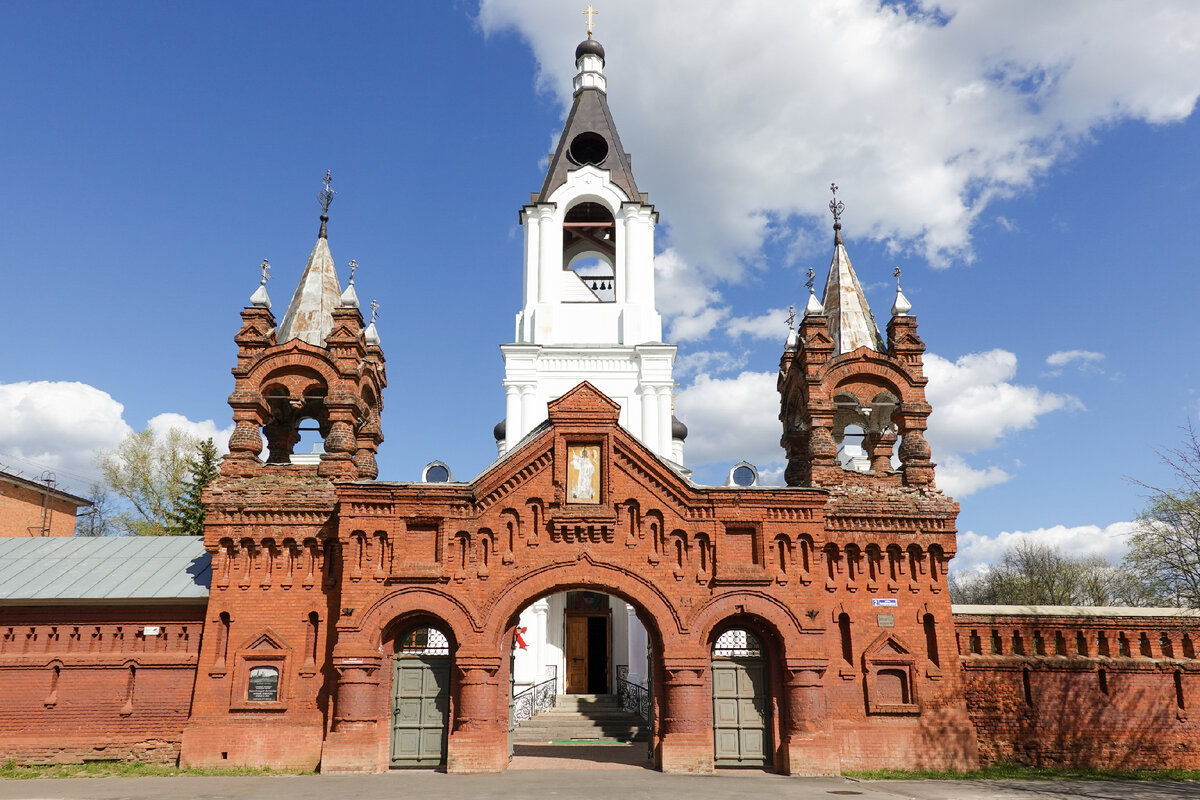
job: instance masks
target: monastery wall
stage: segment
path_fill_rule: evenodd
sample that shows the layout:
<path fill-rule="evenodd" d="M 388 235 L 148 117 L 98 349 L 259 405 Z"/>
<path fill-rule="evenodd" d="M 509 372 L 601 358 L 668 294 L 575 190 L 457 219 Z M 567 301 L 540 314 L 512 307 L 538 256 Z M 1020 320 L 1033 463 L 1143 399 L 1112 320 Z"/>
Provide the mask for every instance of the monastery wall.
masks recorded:
<path fill-rule="evenodd" d="M 178 757 L 182 730 L 188 718 L 203 627 L 203 604 L 160 606 L 92 606 L 76 605 L 0 608 L 0 698 L 0 762 L 11 759 L 19 763 L 75 763 L 99 760 L 124 760 L 174 764 Z"/>
<path fill-rule="evenodd" d="M 1105 768 L 1200 768 L 1200 662 L 1196 658 L 1198 617 L 1183 610 L 1052 607 L 956 606 L 954 620 L 969 712 L 978 734 L 980 759 L 985 763 L 1007 762 L 1044 766 L 1075 766 Z"/>

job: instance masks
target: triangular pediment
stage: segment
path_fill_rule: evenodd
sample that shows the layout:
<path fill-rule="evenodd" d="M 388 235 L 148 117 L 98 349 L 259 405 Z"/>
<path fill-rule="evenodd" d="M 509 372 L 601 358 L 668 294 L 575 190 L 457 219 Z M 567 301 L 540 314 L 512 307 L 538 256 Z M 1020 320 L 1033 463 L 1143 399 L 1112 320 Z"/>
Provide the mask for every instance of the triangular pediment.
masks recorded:
<path fill-rule="evenodd" d="M 548 415 L 552 425 L 576 422 L 604 422 L 616 423 L 620 413 L 620 405 L 608 397 L 589 382 L 585 381 L 577 385 L 565 394 L 548 404 Z"/>
<path fill-rule="evenodd" d="M 265 629 L 255 637 L 249 640 L 242 650 L 249 651 L 279 651 L 289 649 L 286 644 L 285 640 L 274 631 L 269 628 Z"/>
<path fill-rule="evenodd" d="M 876 661 L 891 662 L 911 662 L 914 658 L 914 650 L 896 634 L 884 631 L 863 651 L 863 659 L 868 662 Z"/>

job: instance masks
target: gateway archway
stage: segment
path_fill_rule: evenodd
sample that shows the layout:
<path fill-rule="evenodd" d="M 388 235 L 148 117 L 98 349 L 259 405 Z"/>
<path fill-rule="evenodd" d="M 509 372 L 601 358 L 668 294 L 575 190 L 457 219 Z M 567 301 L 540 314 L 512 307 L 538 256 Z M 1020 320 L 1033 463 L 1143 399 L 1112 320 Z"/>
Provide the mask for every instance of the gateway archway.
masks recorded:
<path fill-rule="evenodd" d="M 395 639 L 393 648 L 390 767 L 437 767 L 445 763 L 449 716 L 452 659 L 449 639 L 440 628 L 428 625 L 419 625 L 408 629 Z"/>

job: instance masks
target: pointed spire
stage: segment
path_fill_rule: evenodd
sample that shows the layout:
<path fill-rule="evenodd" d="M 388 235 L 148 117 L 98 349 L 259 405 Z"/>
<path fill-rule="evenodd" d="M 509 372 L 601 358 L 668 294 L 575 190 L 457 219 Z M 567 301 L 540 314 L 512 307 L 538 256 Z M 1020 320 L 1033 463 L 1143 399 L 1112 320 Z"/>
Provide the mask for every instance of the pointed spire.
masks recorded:
<path fill-rule="evenodd" d="M 269 271 L 269 263 L 268 259 L 264 259 L 260 265 L 261 276 L 260 285 L 256 291 L 250 296 L 250 302 L 253 307 L 265 308 L 269 310 L 272 305 L 266 289 L 266 283 L 272 277 Z"/>
<path fill-rule="evenodd" d="M 815 296 L 814 290 L 815 274 L 811 266 L 807 271 L 808 280 L 806 281 L 806 285 L 809 290 L 810 295 L 805 308 L 804 316 L 815 316 L 824 314 L 824 306 Z"/>
<path fill-rule="evenodd" d="M 893 317 L 900 316 L 907 316 L 912 306 L 903 293 L 900 284 L 901 270 L 898 265 L 893 272 L 897 283 L 895 300 L 891 309 L 891 313 Z"/>
<path fill-rule="evenodd" d="M 574 98 L 563 131 L 548 167 L 546 179 L 541 190 L 532 202 L 547 203 L 551 194 L 566 182 L 569 173 L 590 165 L 609 172 L 610 180 L 626 194 L 631 202 L 648 203 L 649 198 L 638 190 L 634 179 L 629 156 L 623 149 L 606 98 L 606 79 L 604 75 L 605 54 L 603 46 L 589 35 L 576 49 L 575 55 L 578 71 L 574 79 Z"/>
<path fill-rule="evenodd" d="M 367 346 L 380 346 L 380 340 L 375 323 L 377 319 L 380 305 L 375 299 L 370 302 L 371 314 L 370 322 L 364 333 L 364 341 Z"/>
<path fill-rule="evenodd" d="M 327 170 L 326 174 L 323 181 L 325 187 L 319 192 L 318 196 L 322 209 L 322 214 L 320 218 L 321 223 L 319 233 L 319 239 L 327 239 L 328 210 L 334 196 L 337 192 L 331 189 L 331 170 Z"/>
<path fill-rule="evenodd" d="M 822 305 L 828 319 L 829 333 L 834 342 L 834 355 L 850 352 L 864 345 L 882 352 L 885 348 L 873 316 L 845 248 L 841 233 L 841 217 L 845 204 L 836 199 L 837 185 L 831 183 L 831 191 L 835 194 L 829 205 L 834 217 L 835 245 L 828 279 L 824 291 Z"/>
<path fill-rule="evenodd" d="M 332 312 L 339 304 L 342 292 L 326 235 L 327 211 L 335 193 L 330 187 L 331 173 L 327 171 L 324 181 L 325 187 L 319 194 L 322 211 L 320 232 L 295 292 L 279 327 L 278 338 L 279 343 L 300 339 L 315 346 L 324 347 L 326 338 L 333 328 Z"/>
<path fill-rule="evenodd" d="M 355 273 L 358 267 L 356 260 L 351 260 L 348 264 L 350 275 L 347 287 L 339 299 L 340 307 L 359 308 L 359 302 L 354 285 L 355 281 Z"/>

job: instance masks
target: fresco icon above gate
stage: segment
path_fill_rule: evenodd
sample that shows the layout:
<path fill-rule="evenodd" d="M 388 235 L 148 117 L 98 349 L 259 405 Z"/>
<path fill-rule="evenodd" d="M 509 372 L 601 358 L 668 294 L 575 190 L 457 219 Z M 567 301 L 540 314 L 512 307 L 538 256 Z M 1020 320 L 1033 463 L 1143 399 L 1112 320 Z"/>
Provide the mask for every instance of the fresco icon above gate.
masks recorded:
<path fill-rule="evenodd" d="M 574 445 L 568 447 L 568 466 L 567 470 L 568 502 L 595 504 L 600 503 L 601 467 L 599 445 Z"/>

